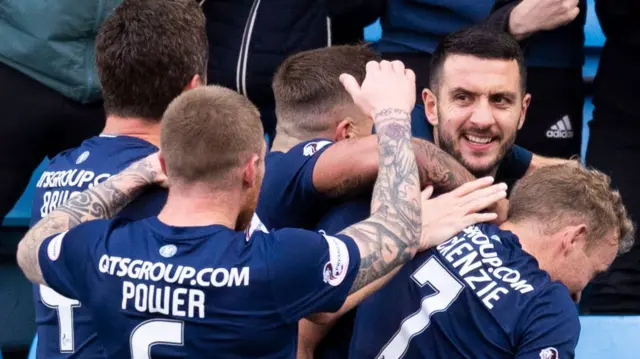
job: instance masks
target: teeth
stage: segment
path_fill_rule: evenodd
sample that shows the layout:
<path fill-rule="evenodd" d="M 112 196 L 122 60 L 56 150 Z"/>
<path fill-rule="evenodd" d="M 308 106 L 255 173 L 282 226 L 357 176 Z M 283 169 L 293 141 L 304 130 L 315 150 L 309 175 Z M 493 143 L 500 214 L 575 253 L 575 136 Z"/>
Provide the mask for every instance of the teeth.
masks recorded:
<path fill-rule="evenodd" d="M 490 142 L 491 142 L 492 138 L 490 137 L 482 137 L 470 135 L 468 135 L 466 136 L 469 141 L 480 144 L 486 144 Z"/>

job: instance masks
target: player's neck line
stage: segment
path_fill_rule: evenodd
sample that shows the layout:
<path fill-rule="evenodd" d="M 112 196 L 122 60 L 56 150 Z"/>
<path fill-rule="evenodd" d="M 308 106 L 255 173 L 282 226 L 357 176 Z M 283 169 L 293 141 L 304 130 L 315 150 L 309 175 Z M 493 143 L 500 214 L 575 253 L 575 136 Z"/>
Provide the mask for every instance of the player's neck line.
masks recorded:
<path fill-rule="evenodd" d="M 228 192 L 212 191 L 204 189 L 193 188 L 189 189 L 179 188 L 175 188 L 169 191 L 166 204 L 158 215 L 158 219 L 166 225 L 182 227 L 222 225 L 231 229 L 234 229 L 238 218 L 240 201 L 235 199 Z"/>
<path fill-rule="evenodd" d="M 292 148 L 298 145 L 303 142 L 318 138 L 326 138 L 332 140 L 324 134 L 317 134 L 317 135 L 305 138 L 287 135 L 285 134 L 276 134 L 271 149 L 272 152 L 288 152 Z"/>
<path fill-rule="evenodd" d="M 115 135 L 128 136 L 138 138 L 148 142 L 159 148 L 160 142 L 160 121 L 152 119 L 133 117 L 121 117 L 114 115 L 107 115 L 105 126 L 102 132 L 105 135 Z"/>

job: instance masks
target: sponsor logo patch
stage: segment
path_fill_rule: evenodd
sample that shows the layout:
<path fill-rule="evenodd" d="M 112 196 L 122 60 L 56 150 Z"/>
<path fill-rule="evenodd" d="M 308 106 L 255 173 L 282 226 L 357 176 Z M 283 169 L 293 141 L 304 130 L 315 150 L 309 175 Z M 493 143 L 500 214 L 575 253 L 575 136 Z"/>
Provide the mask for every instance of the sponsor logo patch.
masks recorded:
<path fill-rule="evenodd" d="M 62 241 L 67 232 L 64 232 L 59 234 L 50 241 L 47 248 L 47 252 L 48 256 L 51 261 L 55 261 L 59 258 L 61 251 L 62 245 Z"/>
<path fill-rule="evenodd" d="M 329 284 L 332 286 L 336 286 L 340 285 L 346 276 L 349 265 L 349 252 L 345 243 L 339 239 L 339 238 L 327 235 L 323 235 L 328 244 L 329 250 L 329 260 L 325 265 L 323 269 L 323 278 L 324 282 Z"/>
<path fill-rule="evenodd" d="M 303 151 L 304 156 L 311 156 L 321 149 L 325 147 L 330 144 L 331 144 L 331 142 L 326 140 L 324 141 L 310 142 L 304 146 Z"/>

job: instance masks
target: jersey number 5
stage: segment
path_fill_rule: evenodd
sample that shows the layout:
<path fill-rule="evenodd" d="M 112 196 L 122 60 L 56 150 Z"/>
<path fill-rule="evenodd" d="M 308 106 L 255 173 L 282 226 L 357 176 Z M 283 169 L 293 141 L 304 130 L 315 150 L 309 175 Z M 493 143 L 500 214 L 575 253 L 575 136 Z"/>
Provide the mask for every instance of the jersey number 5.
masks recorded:
<path fill-rule="evenodd" d="M 80 302 L 63 296 L 46 286 L 40 285 L 40 295 L 42 303 L 49 308 L 56 310 L 59 324 L 59 345 L 61 353 L 75 353 L 74 338 L 74 332 L 73 309 L 81 306 Z"/>
<path fill-rule="evenodd" d="M 173 345 L 180 346 L 184 345 L 184 322 L 175 320 L 161 319 L 151 319 L 141 323 L 131 332 L 130 339 L 131 359 L 151 359 L 150 351 L 152 346 L 160 344 L 165 345 Z"/>
<path fill-rule="evenodd" d="M 421 306 L 419 310 L 403 320 L 400 328 L 385 346 L 377 357 L 379 359 L 394 359 L 401 358 L 406 352 L 410 342 L 413 337 L 421 333 L 430 325 L 431 317 L 434 313 L 445 311 L 453 302 L 458 296 L 465 286 L 449 272 L 436 258 L 432 256 L 419 268 L 412 275 L 412 279 L 421 287 L 429 285 L 434 289 L 435 293 L 421 299 Z"/>

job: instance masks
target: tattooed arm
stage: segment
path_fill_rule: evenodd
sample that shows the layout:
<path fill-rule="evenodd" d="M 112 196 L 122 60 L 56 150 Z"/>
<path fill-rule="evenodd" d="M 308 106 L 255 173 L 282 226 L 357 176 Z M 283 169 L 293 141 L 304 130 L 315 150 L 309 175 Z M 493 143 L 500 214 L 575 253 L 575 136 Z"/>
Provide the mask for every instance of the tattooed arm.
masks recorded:
<path fill-rule="evenodd" d="M 397 109 L 385 109 L 375 114 L 376 123 L 378 130 L 379 171 L 373 193 L 371 207 L 371 218 L 347 228 L 342 233 L 354 239 L 360 251 L 361 262 L 359 272 L 349 293 L 353 293 L 386 274 L 396 267 L 412 259 L 417 250 L 421 229 L 420 194 L 417 167 L 410 135 L 410 113 Z"/>
<path fill-rule="evenodd" d="M 338 198 L 347 196 L 352 197 L 358 194 L 370 191 L 378 175 L 378 135 L 372 135 L 363 138 L 344 140 L 334 144 L 320 155 L 315 165 L 313 175 L 313 182 L 316 189 L 320 192 L 332 198 Z M 475 179 L 471 173 L 448 154 L 431 142 L 415 138 L 412 141 L 420 178 L 421 188 L 432 185 L 440 192 L 446 192 L 454 189 L 465 183 Z"/>
<path fill-rule="evenodd" d="M 34 283 L 45 284 L 39 262 L 39 250 L 43 241 L 50 236 L 67 231 L 84 222 L 96 219 L 104 219 L 113 217 L 117 212 L 123 208 L 145 187 L 153 183 L 160 182 L 163 175 L 158 170 L 157 155 L 152 155 L 133 164 L 127 169 L 119 174 L 113 176 L 99 185 L 84 191 L 70 199 L 32 227 L 20 242 L 18 247 L 17 258 L 18 263 L 28 279 Z"/>

